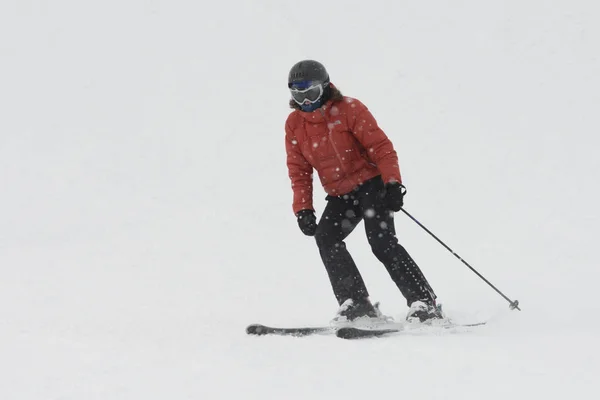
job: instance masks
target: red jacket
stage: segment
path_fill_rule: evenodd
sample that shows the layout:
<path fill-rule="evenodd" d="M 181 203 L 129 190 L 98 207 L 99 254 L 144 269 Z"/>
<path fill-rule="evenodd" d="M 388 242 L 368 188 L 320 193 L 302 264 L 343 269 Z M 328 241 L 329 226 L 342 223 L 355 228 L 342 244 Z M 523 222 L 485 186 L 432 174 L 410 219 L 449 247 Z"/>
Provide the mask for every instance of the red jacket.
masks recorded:
<path fill-rule="evenodd" d="M 334 103 L 330 100 L 321 108 L 312 112 L 292 111 L 286 122 L 286 138 L 287 164 L 293 190 L 293 209 L 294 213 L 304 209 L 313 209 L 313 168 L 316 170 L 325 191 L 331 196 L 340 196 L 351 192 L 355 187 L 372 178 L 381 175 L 385 184 L 391 181 L 401 182 L 397 154 L 391 142 L 386 135 L 378 126 L 377 122 L 364 104 L 357 100 L 349 97 Z"/>

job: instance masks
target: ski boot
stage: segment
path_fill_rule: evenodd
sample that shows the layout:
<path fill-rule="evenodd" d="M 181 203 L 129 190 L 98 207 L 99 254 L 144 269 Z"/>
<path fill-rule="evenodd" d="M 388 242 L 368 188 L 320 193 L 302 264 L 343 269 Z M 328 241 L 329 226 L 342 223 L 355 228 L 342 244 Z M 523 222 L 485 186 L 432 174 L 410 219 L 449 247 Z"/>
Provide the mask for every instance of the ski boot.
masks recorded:
<path fill-rule="evenodd" d="M 411 304 L 407 315 L 406 320 L 410 322 L 424 322 L 432 320 L 440 320 L 445 318 L 444 314 L 442 313 L 441 306 L 436 304 L 435 301 L 428 302 L 424 301 L 416 301 Z"/>
<path fill-rule="evenodd" d="M 383 315 L 379 308 L 379 303 L 372 304 L 368 298 L 364 298 L 359 300 L 347 299 L 340 307 L 336 315 L 331 321 L 331 325 L 336 327 L 347 326 L 375 326 L 391 322 L 394 320 L 390 317 Z"/>

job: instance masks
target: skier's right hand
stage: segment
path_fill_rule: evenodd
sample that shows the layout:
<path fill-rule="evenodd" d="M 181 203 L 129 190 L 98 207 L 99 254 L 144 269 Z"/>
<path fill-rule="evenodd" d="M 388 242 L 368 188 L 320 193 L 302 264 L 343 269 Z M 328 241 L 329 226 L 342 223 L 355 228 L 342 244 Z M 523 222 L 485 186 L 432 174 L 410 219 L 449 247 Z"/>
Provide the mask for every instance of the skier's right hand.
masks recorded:
<path fill-rule="evenodd" d="M 296 214 L 298 223 L 300 229 L 305 235 L 310 236 L 314 236 L 317 228 L 316 218 L 314 210 L 306 209 L 300 211 Z"/>

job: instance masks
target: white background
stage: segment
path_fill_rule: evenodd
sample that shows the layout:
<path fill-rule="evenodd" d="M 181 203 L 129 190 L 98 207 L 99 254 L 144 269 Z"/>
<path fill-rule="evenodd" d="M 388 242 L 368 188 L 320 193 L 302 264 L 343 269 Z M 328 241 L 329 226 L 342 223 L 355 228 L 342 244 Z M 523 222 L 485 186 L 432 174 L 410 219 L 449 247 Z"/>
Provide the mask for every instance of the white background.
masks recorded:
<path fill-rule="evenodd" d="M 600 235 L 598 136 L 600 128 L 600 7 L 593 1 L 314 1 L 297 2 L 275 1 L 108 0 L 104 2 L 3 0 L 0 11 L 0 399 L 358 399 L 371 398 L 470 399 L 593 398 L 600 367 L 597 240 Z M 365 102 L 396 146 L 407 191 L 406 208 L 509 296 L 521 300 L 523 312 L 508 311 L 508 304 L 404 215 L 395 218 L 399 239 L 419 263 L 451 318 L 466 322 L 490 320 L 487 326 L 462 334 L 405 336 L 349 343 L 332 337 L 290 338 L 245 336 L 244 327 L 253 322 L 288 326 L 326 324 L 338 309 L 314 242 L 299 232 L 291 208 L 292 195 L 285 165 L 284 123 L 289 111 L 286 81 L 289 68 L 304 57 L 321 60 L 342 92 Z M 382 310 L 400 320 L 406 314 L 406 303 L 370 250 L 360 226 L 347 241 L 374 299 L 382 302 Z M 317 186 L 314 199 L 319 212 L 323 210 L 325 193 Z"/>

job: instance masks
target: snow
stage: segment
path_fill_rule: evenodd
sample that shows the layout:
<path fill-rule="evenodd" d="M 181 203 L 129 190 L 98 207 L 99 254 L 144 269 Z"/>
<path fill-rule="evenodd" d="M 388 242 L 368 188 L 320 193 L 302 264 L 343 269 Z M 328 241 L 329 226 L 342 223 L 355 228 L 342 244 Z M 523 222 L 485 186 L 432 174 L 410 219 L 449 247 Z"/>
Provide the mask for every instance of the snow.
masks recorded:
<path fill-rule="evenodd" d="M 600 126 L 600 6 L 592 1 L 460 2 L 340 1 L 295 3 L 272 0 L 214 2 L 113 0 L 96 3 L 61 0 L 50 2 L 3 1 L 0 5 L 0 314 L 0 399 L 332 399 L 397 398 L 442 399 L 534 399 L 595 398 L 600 367 L 597 240 L 600 235 L 598 134 Z M 407 193 L 405 208 L 523 308 L 519 313 L 403 214 L 395 215 L 399 239 L 423 269 L 449 315 L 462 322 L 490 321 L 468 333 L 409 334 L 383 339 L 349 342 L 330 337 L 303 338 L 247 337 L 243 328 L 253 322 L 284 326 L 321 325 L 334 316 L 337 306 L 313 241 L 300 233 L 291 209 L 291 190 L 285 166 L 284 123 L 289 112 L 286 79 L 289 68 L 303 57 L 323 61 L 338 89 L 366 104 L 396 145 Z M 383 311 L 400 320 L 408 308 L 384 269 L 371 253 L 361 226 L 346 241 L 375 301 L 381 301 Z M 321 213 L 325 195 L 316 182 L 315 205 Z"/>

